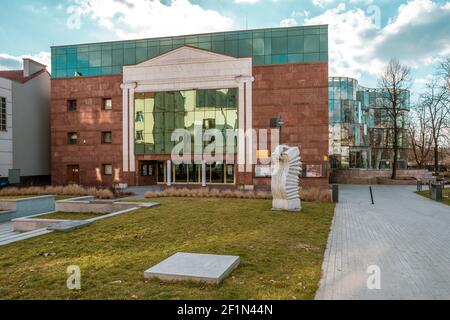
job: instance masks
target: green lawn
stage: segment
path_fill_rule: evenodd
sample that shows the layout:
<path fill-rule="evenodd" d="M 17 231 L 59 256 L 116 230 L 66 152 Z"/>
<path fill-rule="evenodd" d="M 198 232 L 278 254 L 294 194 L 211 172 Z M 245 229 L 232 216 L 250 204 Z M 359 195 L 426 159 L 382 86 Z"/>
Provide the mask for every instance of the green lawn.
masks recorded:
<path fill-rule="evenodd" d="M 450 188 L 445 188 L 443 191 L 443 196 L 447 196 L 447 198 L 444 198 L 441 202 L 447 205 L 450 205 Z M 426 191 L 416 192 L 418 194 L 427 198 L 431 199 L 431 196 L 429 191 L 427 189 Z"/>
<path fill-rule="evenodd" d="M 150 200 L 162 203 L 160 207 L 146 208 L 109 219 L 96 222 L 91 226 L 68 233 L 53 233 L 6 246 L 0 248 L 0 299 L 313 299 L 321 276 L 321 267 L 334 210 L 334 204 L 303 203 L 304 208 L 301 213 L 271 212 L 271 200 L 163 198 Z M 209 253 L 240 256 L 242 261 L 240 267 L 219 287 L 190 283 L 167 284 L 155 280 L 145 281 L 142 272 L 177 252 Z M 77 292 L 66 289 L 66 268 L 71 265 L 79 265 L 82 273 L 82 290 Z"/>
<path fill-rule="evenodd" d="M 89 213 L 69 212 L 55 212 L 57 213 L 53 213 L 42 215 L 35 217 L 37 219 L 53 219 L 74 220 L 87 220 L 93 218 L 97 218 L 97 217 L 105 215 L 106 214 L 100 213 Z"/>

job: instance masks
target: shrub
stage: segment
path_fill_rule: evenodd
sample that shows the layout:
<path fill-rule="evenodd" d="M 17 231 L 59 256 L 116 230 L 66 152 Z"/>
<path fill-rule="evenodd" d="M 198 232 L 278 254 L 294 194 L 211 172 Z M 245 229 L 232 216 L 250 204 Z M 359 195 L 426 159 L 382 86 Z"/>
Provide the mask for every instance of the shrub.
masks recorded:
<path fill-rule="evenodd" d="M 115 198 L 113 194 L 109 189 L 86 188 L 76 185 L 71 185 L 67 186 L 59 186 L 37 187 L 31 187 L 23 188 L 11 187 L 0 190 L 0 196 L 14 196 L 45 195 L 56 195 L 79 196 L 94 196 L 101 199 L 110 199 Z"/>
<path fill-rule="evenodd" d="M 145 194 L 146 198 L 180 197 L 203 198 L 228 198 L 251 199 L 272 199 L 272 193 L 265 191 L 260 191 L 256 192 L 252 191 L 232 190 L 206 189 L 170 188 L 162 191 L 152 191 Z M 313 202 L 332 202 L 331 190 L 315 187 L 313 188 L 306 188 L 301 190 L 300 194 L 302 201 Z"/>

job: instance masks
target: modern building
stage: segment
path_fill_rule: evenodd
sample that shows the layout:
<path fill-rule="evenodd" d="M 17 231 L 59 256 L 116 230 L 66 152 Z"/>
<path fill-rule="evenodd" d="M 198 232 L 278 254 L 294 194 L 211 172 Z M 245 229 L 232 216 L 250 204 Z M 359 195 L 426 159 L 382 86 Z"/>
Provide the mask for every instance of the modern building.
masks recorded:
<path fill-rule="evenodd" d="M 46 71 L 46 66 L 29 59 L 23 59 L 23 70 L 5 71 L 0 71 L 0 179 L 8 179 L 12 182 L 27 182 L 50 181 L 50 74 Z"/>
<path fill-rule="evenodd" d="M 309 26 L 239 31 L 92 44 L 60 46 L 52 48 L 52 123 L 52 179 L 54 184 L 110 185 L 117 180 L 132 186 L 157 184 L 198 186 L 205 182 L 209 185 L 262 189 L 270 187 L 270 165 L 267 161 L 278 142 L 300 147 L 304 166 L 303 185 L 328 186 L 329 169 L 328 152 L 328 26 Z M 201 154 L 195 146 L 203 145 L 201 130 L 212 129 L 224 133 L 222 142 L 214 136 L 216 145 L 234 146 L 221 161 Z M 191 151 L 195 162 L 182 164 L 172 162 L 171 153 L 178 140 L 171 137 L 175 129 L 185 129 L 195 143 Z M 256 135 L 249 134 L 243 139 L 227 136 L 228 131 L 251 130 L 258 130 Z M 280 116 L 284 121 L 281 132 L 272 126 Z M 267 136 L 270 143 L 264 144 L 261 136 Z"/>
<path fill-rule="evenodd" d="M 384 106 L 388 105 L 386 94 L 382 89 L 368 88 L 359 85 L 357 80 L 344 77 L 330 77 L 329 82 L 329 114 L 330 162 L 333 169 L 363 168 L 370 169 L 386 169 L 392 167 L 393 153 L 393 128 L 392 121 Z M 408 115 L 410 108 L 410 96 L 409 91 L 404 91 L 401 98 L 401 114 L 399 121 L 400 130 L 398 140 L 400 149 L 398 161 L 399 168 L 406 169 L 408 161 L 408 144 L 407 135 Z"/>

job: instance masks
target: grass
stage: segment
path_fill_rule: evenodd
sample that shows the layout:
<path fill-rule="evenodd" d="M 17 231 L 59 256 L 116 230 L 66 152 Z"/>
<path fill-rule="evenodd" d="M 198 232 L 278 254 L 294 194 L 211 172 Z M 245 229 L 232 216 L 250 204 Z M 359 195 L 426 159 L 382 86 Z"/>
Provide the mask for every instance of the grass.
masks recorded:
<path fill-rule="evenodd" d="M 91 226 L 68 233 L 54 233 L 0 247 L 0 299 L 313 299 L 321 276 L 321 267 L 334 210 L 334 204 L 304 203 L 302 213 L 272 212 L 270 200 L 165 198 L 147 200 L 161 202 L 161 207 L 146 208 L 109 219 L 99 221 Z M 142 272 L 177 252 L 184 252 L 239 255 L 242 261 L 240 266 L 220 287 L 191 283 L 163 283 L 156 280 L 145 281 Z M 70 291 L 66 288 L 67 266 L 76 265 L 81 268 L 81 291 Z"/>
<path fill-rule="evenodd" d="M 100 213 L 89 213 L 69 212 L 55 212 L 57 213 L 53 213 L 42 215 L 35 217 L 35 219 L 53 219 L 72 220 L 86 220 L 99 217 L 104 215 L 106 214 Z"/>
<path fill-rule="evenodd" d="M 111 190 L 105 189 L 98 189 L 93 187 L 87 188 L 81 186 L 75 185 L 70 185 L 66 186 L 55 186 L 25 187 L 21 188 L 17 187 L 9 187 L 0 189 L 0 196 L 21 196 L 19 197 L 30 195 L 61 195 L 66 196 L 83 195 L 87 195 L 96 197 L 100 199 L 113 199 L 114 195 Z"/>
<path fill-rule="evenodd" d="M 152 191 L 145 193 L 145 198 L 151 199 L 152 198 L 172 197 L 197 198 L 226 198 L 249 199 L 272 199 L 272 193 L 268 191 L 253 191 L 231 190 L 207 189 L 172 188 L 159 191 Z M 302 188 L 300 194 L 302 201 L 319 202 L 332 202 L 332 197 L 331 192 L 328 188 L 312 187 Z"/>
<path fill-rule="evenodd" d="M 450 206 L 450 188 L 446 188 L 444 189 L 443 190 L 443 196 L 445 196 L 448 198 L 443 198 L 443 200 L 439 202 Z M 415 192 L 418 194 L 427 198 L 431 199 L 430 191 L 426 190 L 427 191 Z"/>
<path fill-rule="evenodd" d="M 24 199 L 41 196 L 39 195 L 26 195 L 22 196 L 18 195 L 19 196 L 0 196 L 0 201 L 3 200 L 11 200 Z M 70 199 L 79 197 L 81 196 L 58 195 L 56 196 L 55 197 L 55 201 Z"/>

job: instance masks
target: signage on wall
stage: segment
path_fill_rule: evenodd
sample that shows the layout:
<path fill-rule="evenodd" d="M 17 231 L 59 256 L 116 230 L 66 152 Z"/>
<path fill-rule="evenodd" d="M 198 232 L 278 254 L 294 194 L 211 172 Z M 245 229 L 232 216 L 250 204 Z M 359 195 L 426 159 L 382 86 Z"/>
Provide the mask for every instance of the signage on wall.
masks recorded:
<path fill-rule="evenodd" d="M 263 178 L 270 177 L 272 176 L 272 172 L 271 165 L 256 165 L 255 170 L 255 176 L 259 178 Z"/>
<path fill-rule="evenodd" d="M 307 165 L 306 168 L 306 177 L 311 178 L 319 178 L 323 176 L 322 167 L 322 165 Z"/>

